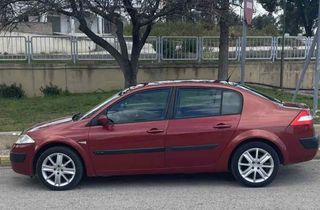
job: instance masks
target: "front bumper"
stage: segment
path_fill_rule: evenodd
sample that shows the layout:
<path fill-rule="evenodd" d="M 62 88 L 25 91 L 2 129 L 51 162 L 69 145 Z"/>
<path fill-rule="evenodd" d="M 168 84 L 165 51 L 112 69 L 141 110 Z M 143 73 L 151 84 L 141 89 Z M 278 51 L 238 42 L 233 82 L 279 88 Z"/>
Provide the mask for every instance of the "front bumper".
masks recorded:
<path fill-rule="evenodd" d="M 26 175 L 31 176 L 33 175 L 33 159 L 35 152 L 35 146 L 34 144 L 30 144 L 18 145 L 15 144 L 12 148 L 10 155 L 11 166 L 13 170 L 17 173 Z"/>
<path fill-rule="evenodd" d="M 11 152 L 10 155 L 10 161 L 13 163 L 22 163 L 24 162 L 26 158 L 26 154 L 24 153 L 17 153 Z"/>
<path fill-rule="evenodd" d="M 300 142 L 302 146 L 306 149 L 318 149 L 319 147 L 319 138 L 318 136 L 314 136 L 316 137 L 306 138 L 300 139 Z"/>

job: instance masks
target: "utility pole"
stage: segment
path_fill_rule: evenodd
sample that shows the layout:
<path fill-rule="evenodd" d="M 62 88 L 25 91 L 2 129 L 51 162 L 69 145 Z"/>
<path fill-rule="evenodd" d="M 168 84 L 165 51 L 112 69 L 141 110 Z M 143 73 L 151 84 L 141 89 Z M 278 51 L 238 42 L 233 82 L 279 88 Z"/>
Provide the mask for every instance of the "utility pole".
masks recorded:
<path fill-rule="evenodd" d="M 241 45 L 241 66 L 240 70 L 241 70 L 240 74 L 240 78 L 241 84 L 244 84 L 245 82 L 245 69 L 246 53 L 247 39 L 247 35 L 248 25 L 251 25 L 253 16 L 254 9 L 253 11 L 254 4 L 253 0 L 244 0 L 244 8 L 243 27 L 243 31 Z"/>
<path fill-rule="evenodd" d="M 243 30 L 241 44 L 241 64 L 240 69 L 241 67 L 240 77 L 240 79 L 242 86 L 245 82 L 245 70 L 246 54 L 247 38 L 247 29 L 248 27 L 244 17 L 243 22 Z"/>
<path fill-rule="evenodd" d="M 314 98 L 313 113 L 314 117 L 316 116 L 318 109 L 318 103 L 319 85 L 319 81 L 320 63 L 320 48 L 319 50 L 320 42 L 320 33 L 317 33 L 317 37 L 313 37 L 316 38 L 317 38 L 317 51 L 316 66 L 314 74 Z M 320 0 L 319 0 L 318 17 L 318 29 L 320 29 Z"/>
<path fill-rule="evenodd" d="M 287 0 L 282 0 L 283 6 L 283 22 L 282 41 L 281 45 L 282 43 L 281 56 L 281 60 L 280 77 L 280 87 L 282 90 L 283 86 L 283 82 L 284 66 L 284 56 L 285 50 L 284 52 L 285 44 L 285 38 L 286 22 L 286 10 Z"/>

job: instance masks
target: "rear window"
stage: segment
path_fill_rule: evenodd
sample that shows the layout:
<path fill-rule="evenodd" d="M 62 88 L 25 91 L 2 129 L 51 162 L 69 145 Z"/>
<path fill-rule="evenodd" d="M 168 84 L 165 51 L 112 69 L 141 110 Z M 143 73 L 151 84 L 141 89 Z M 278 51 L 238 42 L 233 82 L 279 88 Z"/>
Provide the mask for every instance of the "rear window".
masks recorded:
<path fill-rule="evenodd" d="M 221 114 L 224 115 L 228 115 L 237 114 L 241 113 L 242 107 L 242 97 L 239 93 L 232 91 L 227 90 L 223 91 L 223 97 Z"/>
<path fill-rule="evenodd" d="M 240 114 L 242 110 L 242 95 L 234 91 L 228 90 L 219 89 L 211 88 L 179 88 L 177 94 L 175 107 L 174 114 L 174 118 L 178 119 L 187 118 L 206 117 L 223 115 L 227 115 Z"/>

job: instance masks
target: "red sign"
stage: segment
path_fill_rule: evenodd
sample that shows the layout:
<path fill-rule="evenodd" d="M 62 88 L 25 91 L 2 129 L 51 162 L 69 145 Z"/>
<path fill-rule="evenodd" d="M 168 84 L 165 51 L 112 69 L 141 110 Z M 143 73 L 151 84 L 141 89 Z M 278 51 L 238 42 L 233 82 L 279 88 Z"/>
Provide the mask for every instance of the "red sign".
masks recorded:
<path fill-rule="evenodd" d="M 254 8 L 254 4 L 253 0 L 244 0 L 244 14 L 245 20 L 248 25 L 251 25 L 253 17 Z"/>

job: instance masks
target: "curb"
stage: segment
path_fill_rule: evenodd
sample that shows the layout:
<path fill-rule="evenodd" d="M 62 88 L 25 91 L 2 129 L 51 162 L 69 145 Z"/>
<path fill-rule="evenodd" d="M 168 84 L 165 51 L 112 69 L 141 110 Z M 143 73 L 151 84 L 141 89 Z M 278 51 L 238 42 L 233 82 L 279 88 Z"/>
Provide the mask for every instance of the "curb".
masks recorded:
<path fill-rule="evenodd" d="M 0 132 L 0 136 L 19 136 L 21 133 L 21 131 L 13 131 L 9 132 Z"/>
<path fill-rule="evenodd" d="M 12 165 L 11 164 L 9 156 L 0 156 L 0 167 L 8 166 Z"/>

